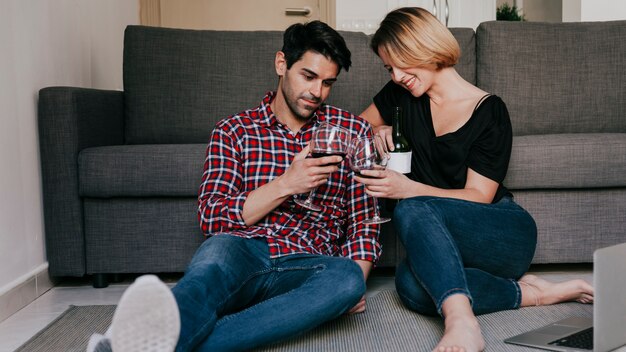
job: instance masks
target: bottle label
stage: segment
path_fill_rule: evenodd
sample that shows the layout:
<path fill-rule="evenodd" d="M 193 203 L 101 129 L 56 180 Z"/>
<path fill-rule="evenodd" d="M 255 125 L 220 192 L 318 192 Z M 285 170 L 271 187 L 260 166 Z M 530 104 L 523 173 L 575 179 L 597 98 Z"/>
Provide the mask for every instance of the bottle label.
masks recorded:
<path fill-rule="evenodd" d="M 406 174 L 411 172 L 411 163 L 412 151 L 407 152 L 393 152 L 389 153 L 390 155 L 390 160 L 388 161 L 387 168 L 396 171 L 400 173 Z"/>

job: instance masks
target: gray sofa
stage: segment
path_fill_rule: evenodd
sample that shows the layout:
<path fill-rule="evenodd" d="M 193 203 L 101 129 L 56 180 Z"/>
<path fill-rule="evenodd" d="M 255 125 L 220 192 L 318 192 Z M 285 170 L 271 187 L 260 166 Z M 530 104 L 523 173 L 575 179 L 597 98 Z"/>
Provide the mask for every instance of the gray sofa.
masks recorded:
<path fill-rule="evenodd" d="M 47 87 L 39 92 L 39 122 L 47 256 L 51 276 L 94 276 L 102 286 L 104 274 L 182 272 L 202 239 L 196 212 L 196 199 L 209 134 L 217 120 L 258 104 L 265 93 L 277 86 L 272 61 L 282 42 L 281 32 L 217 32 L 129 26 L 124 35 L 124 91 L 107 91 L 69 87 Z M 514 130 L 513 152 L 505 185 L 512 190 L 518 202 L 534 216 L 538 226 L 539 243 L 533 263 L 589 263 L 596 248 L 626 241 L 626 40 L 626 21 L 612 22 L 555 24 L 494 22 L 483 23 L 476 29 L 451 29 L 462 47 L 462 58 L 457 68 L 463 78 L 503 98 L 508 106 Z M 351 71 L 341 73 L 328 102 L 359 114 L 390 77 L 368 46 L 369 37 L 362 33 L 342 32 L 354 57 Z M 404 252 L 393 234 L 393 223 L 384 226 L 381 238 L 385 252 L 378 266 L 393 267 Z"/>

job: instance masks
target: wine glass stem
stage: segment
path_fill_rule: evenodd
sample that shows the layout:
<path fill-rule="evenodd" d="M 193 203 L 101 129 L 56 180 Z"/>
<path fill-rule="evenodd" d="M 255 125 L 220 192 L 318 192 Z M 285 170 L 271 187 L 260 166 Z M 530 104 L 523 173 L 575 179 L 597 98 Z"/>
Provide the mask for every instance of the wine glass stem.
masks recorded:
<path fill-rule="evenodd" d="M 373 201 L 374 213 L 374 219 L 378 219 L 380 218 L 379 214 L 378 203 L 377 197 L 372 197 Z"/>
<path fill-rule="evenodd" d="M 306 200 L 305 201 L 306 204 L 312 204 L 314 192 L 316 191 L 317 187 L 310 191 L 308 196 Z"/>

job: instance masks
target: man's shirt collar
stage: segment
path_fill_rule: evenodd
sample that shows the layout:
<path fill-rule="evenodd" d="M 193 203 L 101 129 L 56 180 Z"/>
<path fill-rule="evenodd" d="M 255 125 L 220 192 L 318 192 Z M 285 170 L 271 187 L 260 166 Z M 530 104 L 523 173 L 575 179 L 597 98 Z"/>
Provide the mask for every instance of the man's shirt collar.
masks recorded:
<path fill-rule="evenodd" d="M 276 92 L 271 91 L 266 94 L 257 110 L 258 111 L 257 116 L 252 115 L 253 119 L 254 117 L 260 125 L 266 127 L 270 127 L 274 125 L 278 125 L 280 123 L 271 108 L 271 103 L 276 96 Z M 313 114 L 311 117 L 303 127 L 303 129 L 309 126 L 318 124 L 325 121 L 326 117 L 324 113 L 325 104 L 322 104 Z"/>

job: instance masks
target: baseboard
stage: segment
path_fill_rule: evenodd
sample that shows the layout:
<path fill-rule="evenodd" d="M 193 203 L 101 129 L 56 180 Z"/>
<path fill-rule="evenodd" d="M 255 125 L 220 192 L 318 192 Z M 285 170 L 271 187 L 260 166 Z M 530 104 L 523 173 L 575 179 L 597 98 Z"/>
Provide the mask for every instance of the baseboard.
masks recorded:
<path fill-rule="evenodd" d="M 50 277 L 48 271 L 48 263 L 46 262 L 28 273 L 18 278 L 4 287 L 0 289 L 0 323 L 29 304 L 53 287 L 55 283 Z"/>

